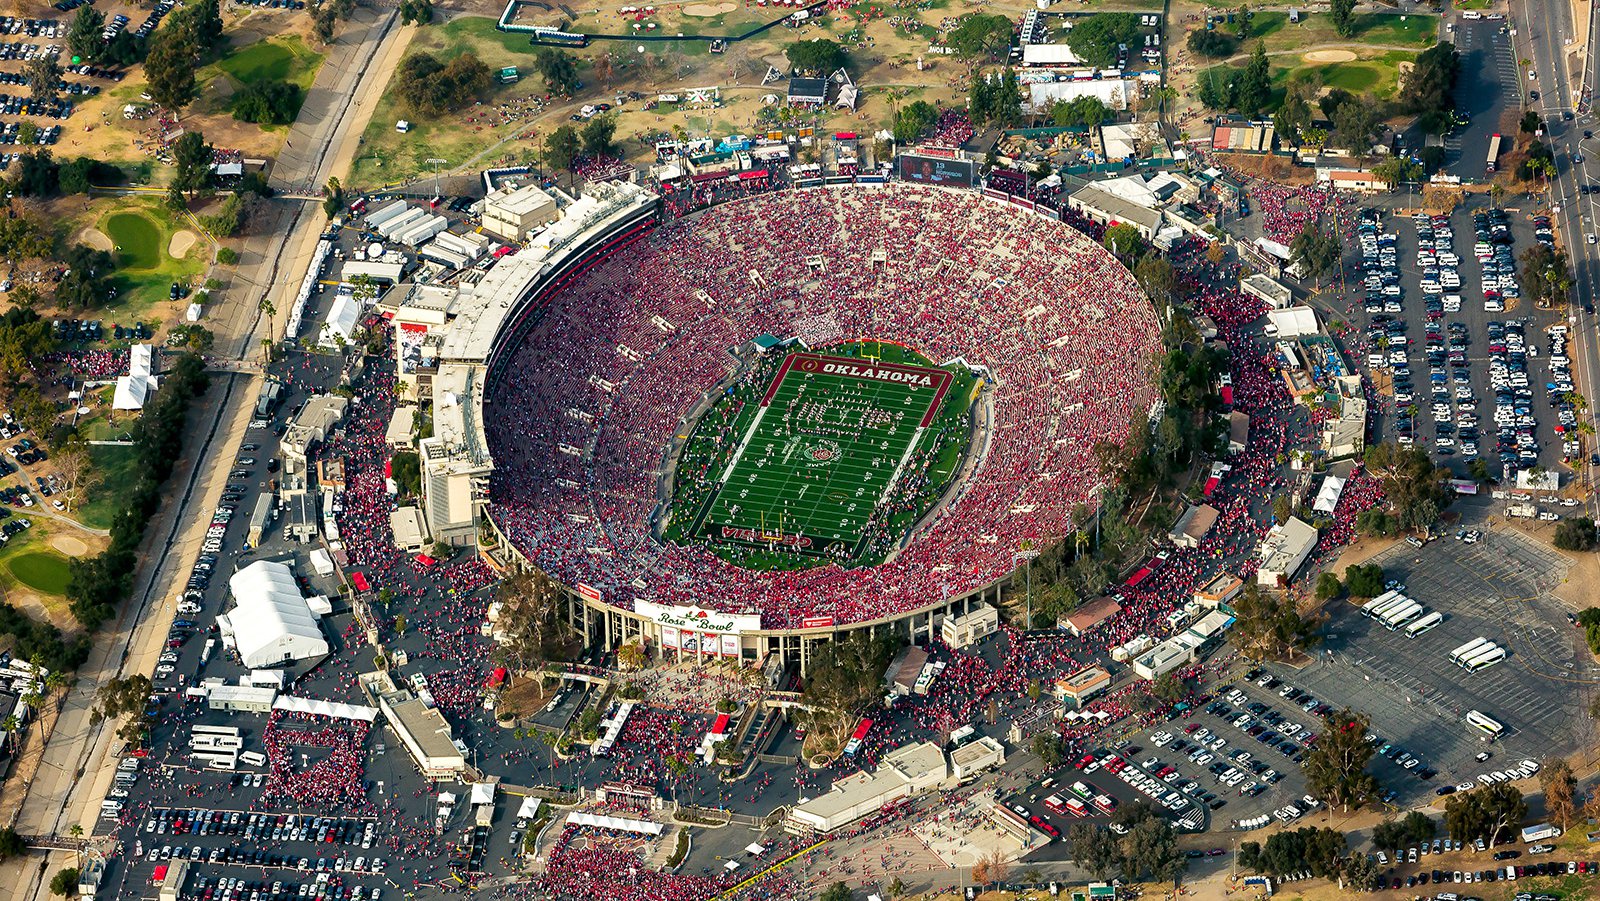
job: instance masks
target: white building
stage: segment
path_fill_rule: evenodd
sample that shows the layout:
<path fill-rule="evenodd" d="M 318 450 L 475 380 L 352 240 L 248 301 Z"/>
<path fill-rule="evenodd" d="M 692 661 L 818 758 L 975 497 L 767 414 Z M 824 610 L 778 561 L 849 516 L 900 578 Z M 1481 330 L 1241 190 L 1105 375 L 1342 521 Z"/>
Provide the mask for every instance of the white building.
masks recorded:
<path fill-rule="evenodd" d="M 436 781 L 457 778 L 466 768 L 466 758 L 454 741 L 451 726 L 438 710 L 429 706 L 408 691 L 390 691 L 379 694 L 379 708 L 425 778 Z"/>
<path fill-rule="evenodd" d="M 560 217 L 555 199 L 536 185 L 529 185 L 519 188 L 498 190 L 485 197 L 482 222 L 484 231 L 510 242 L 522 243 L 533 229 L 555 221 Z"/>
<path fill-rule="evenodd" d="M 998 609 L 986 604 L 970 612 L 959 616 L 947 617 L 941 625 L 942 636 L 946 644 L 953 648 L 960 648 L 977 641 L 998 630 L 999 616 Z"/>
<path fill-rule="evenodd" d="M 236 604 L 233 610 L 217 619 L 225 640 L 231 639 L 245 666 L 253 668 L 271 667 L 329 654 L 329 646 L 321 631 L 319 622 L 302 595 L 289 566 L 278 562 L 261 560 L 242 569 L 230 576 L 229 587 Z"/>
<path fill-rule="evenodd" d="M 1287 522 L 1274 526 L 1260 546 L 1261 563 L 1257 573 L 1258 583 L 1264 586 L 1280 587 L 1288 583 L 1313 550 L 1319 536 L 1315 527 L 1295 517 L 1291 517 Z"/>
<path fill-rule="evenodd" d="M 943 750 L 929 741 L 900 747 L 886 755 L 878 769 L 872 773 L 861 772 L 837 781 L 832 790 L 821 796 L 801 803 L 792 808 L 785 825 L 793 831 L 806 830 L 827 834 L 855 822 L 902 798 L 918 794 L 944 784 L 950 774 Z"/>

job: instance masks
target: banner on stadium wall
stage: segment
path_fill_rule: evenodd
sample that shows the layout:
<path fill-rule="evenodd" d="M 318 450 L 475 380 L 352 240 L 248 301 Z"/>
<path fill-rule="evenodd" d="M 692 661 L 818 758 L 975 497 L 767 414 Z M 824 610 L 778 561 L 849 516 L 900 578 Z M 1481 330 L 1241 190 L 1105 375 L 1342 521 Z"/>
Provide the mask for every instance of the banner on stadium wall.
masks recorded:
<path fill-rule="evenodd" d="M 578 593 L 582 598 L 593 603 L 602 603 L 602 595 L 599 589 L 586 583 L 578 583 L 576 586 Z"/>
<path fill-rule="evenodd" d="M 906 154 L 898 157 L 898 173 L 902 181 L 926 184 L 954 186 L 970 188 L 974 183 L 974 165 L 968 161 L 955 159 L 919 156 Z"/>
<path fill-rule="evenodd" d="M 694 632 L 685 630 L 680 633 L 681 648 L 684 652 L 693 653 L 700 653 L 700 636 Z"/>
<path fill-rule="evenodd" d="M 761 626 L 760 614 L 736 614 L 722 613 L 692 606 L 669 606 L 647 601 L 636 601 L 635 613 L 663 627 L 712 633 L 740 633 L 759 630 Z"/>
<path fill-rule="evenodd" d="M 812 617 L 806 617 L 802 619 L 802 628 L 808 629 L 813 628 L 822 628 L 833 627 L 835 620 L 833 616 L 814 616 Z"/>
<path fill-rule="evenodd" d="M 720 636 L 721 644 L 721 652 L 722 656 L 733 657 L 740 657 L 740 636 L 732 634 L 724 634 Z"/>
<path fill-rule="evenodd" d="M 671 627 L 662 627 L 661 632 L 661 643 L 664 648 L 678 649 L 680 645 L 679 629 Z"/>

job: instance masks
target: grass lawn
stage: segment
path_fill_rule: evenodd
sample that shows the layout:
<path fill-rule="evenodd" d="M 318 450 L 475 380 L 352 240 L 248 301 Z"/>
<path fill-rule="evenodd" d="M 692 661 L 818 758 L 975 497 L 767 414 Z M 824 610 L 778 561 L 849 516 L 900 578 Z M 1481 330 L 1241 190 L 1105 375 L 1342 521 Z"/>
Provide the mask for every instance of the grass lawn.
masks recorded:
<path fill-rule="evenodd" d="M 114 252 L 118 265 L 127 270 L 146 271 L 157 269 L 161 264 L 163 255 L 160 243 L 162 231 L 158 225 L 147 216 L 139 212 L 120 212 L 107 216 L 100 227 L 111 239 L 115 246 Z"/>
<path fill-rule="evenodd" d="M 345 182 L 352 185 L 369 188 L 402 182 L 432 169 L 428 158 L 444 159 L 453 168 L 535 121 L 531 117 L 506 125 L 465 121 L 475 113 L 473 108 L 436 118 L 412 115 L 391 91 L 386 89 L 362 138 L 362 147 Z M 407 53 L 426 52 L 446 61 L 470 50 L 494 71 L 511 64 L 522 68 L 524 78 L 513 85 L 495 85 L 484 100 L 485 106 L 545 92 L 543 80 L 531 71 L 533 49 L 526 37 L 494 30 L 494 18 L 463 16 L 446 24 L 418 32 Z M 409 133 L 396 132 L 395 123 L 404 118 L 412 124 Z M 530 149 L 533 145 L 521 142 L 505 147 L 507 152 Z M 561 123 L 549 122 L 539 132 L 547 133 Z M 582 74 L 585 64 L 581 58 L 575 57 Z"/>
<path fill-rule="evenodd" d="M 154 305 L 168 301 L 172 282 L 188 282 L 205 268 L 205 253 L 190 252 L 185 259 L 173 259 L 167 253 L 173 234 L 189 225 L 178 221 L 160 201 L 148 198 L 118 197 L 98 200 L 91 204 L 89 213 L 96 227 L 110 238 L 115 247 L 113 254 L 120 267 L 116 275 L 118 296 L 107 310 L 120 318 L 130 315 L 138 319 L 147 319 Z"/>
<path fill-rule="evenodd" d="M 69 581 L 69 571 L 66 558 L 56 553 L 42 550 L 30 550 L 11 557 L 7 563 L 10 573 L 21 583 L 42 593 L 52 595 L 64 595 Z"/>
<path fill-rule="evenodd" d="M 125 486 L 132 484 L 136 477 L 136 447 L 109 445 L 89 445 L 90 456 L 102 478 L 101 482 L 80 505 L 76 512 L 78 520 L 90 528 L 109 528 L 116 513 L 120 508 Z"/>
<path fill-rule="evenodd" d="M 1256 40 L 1264 42 L 1269 52 L 1294 49 L 1309 49 L 1322 45 L 1346 45 L 1349 49 L 1359 52 L 1361 44 L 1425 48 L 1433 45 L 1437 40 L 1439 18 L 1431 15 L 1359 14 L 1355 16 L 1355 34 L 1349 37 L 1342 37 L 1334 30 L 1331 19 L 1325 14 L 1302 14 L 1300 23 L 1290 24 L 1287 12 L 1271 11 L 1257 11 L 1252 16 L 1250 37 L 1240 43 L 1239 53 L 1247 54 L 1253 50 Z M 1231 27 L 1219 24 L 1218 28 L 1231 36 L 1235 33 Z"/>
<path fill-rule="evenodd" d="M 284 81 L 309 89 L 323 60 L 323 55 L 310 49 L 299 35 L 284 35 L 257 42 L 229 54 L 217 63 L 218 68 L 243 86 L 261 81 Z"/>

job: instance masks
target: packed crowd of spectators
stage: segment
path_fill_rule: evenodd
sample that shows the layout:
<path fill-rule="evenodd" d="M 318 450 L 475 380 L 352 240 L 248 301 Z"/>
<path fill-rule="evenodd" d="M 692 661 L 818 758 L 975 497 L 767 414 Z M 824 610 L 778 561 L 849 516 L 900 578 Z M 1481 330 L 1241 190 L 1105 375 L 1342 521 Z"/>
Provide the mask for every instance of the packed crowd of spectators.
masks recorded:
<path fill-rule="evenodd" d="M 1008 572 L 1020 541 L 1066 533 L 1069 512 L 1095 488 L 1094 445 L 1122 441 L 1127 424 L 1155 400 L 1145 366 L 1158 344 L 1154 314 L 1127 271 L 1097 244 L 1073 229 L 1024 215 L 977 195 L 900 187 L 877 191 L 831 190 L 764 195 L 725 205 L 659 230 L 654 239 L 596 267 L 551 301 L 539 325 L 518 348 L 494 394 L 489 440 L 497 462 L 491 492 L 496 520 L 528 558 L 567 584 L 588 583 L 623 608 L 645 593 L 664 603 L 710 603 L 723 610 L 760 611 L 766 627 L 794 626 L 803 616 L 832 615 L 839 624 L 925 606 L 941 596 L 966 593 Z M 686 412 L 731 373 L 725 350 L 765 333 L 790 334 L 793 319 L 819 314 L 833 316 L 845 334 L 901 341 L 937 361 L 964 359 L 993 378 L 993 420 L 986 458 L 896 560 L 873 569 L 846 571 L 834 565 L 790 573 L 755 573 L 723 562 L 703 548 L 660 544 L 647 521 L 659 502 L 654 471 Z M 562 446 L 595 448 L 588 459 L 560 452 Z M 887 265 L 869 264 L 874 250 L 886 252 Z M 615 316 L 593 317 L 594 308 L 619 311 Z M 821 272 L 807 262 L 820 253 Z"/>
<path fill-rule="evenodd" d="M 365 742 L 370 726 L 366 721 L 328 717 L 273 709 L 262 737 L 269 769 L 262 802 L 345 811 L 366 803 L 366 787 L 364 778 Z M 308 766 L 297 765 L 296 755 L 313 753 L 319 758 Z"/>

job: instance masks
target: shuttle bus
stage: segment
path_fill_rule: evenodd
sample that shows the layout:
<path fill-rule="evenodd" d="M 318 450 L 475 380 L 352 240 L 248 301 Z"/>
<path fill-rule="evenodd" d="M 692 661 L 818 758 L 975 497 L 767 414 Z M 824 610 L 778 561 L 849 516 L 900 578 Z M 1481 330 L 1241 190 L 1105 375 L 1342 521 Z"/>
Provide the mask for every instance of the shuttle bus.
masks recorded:
<path fill-rule="evenodd" d="M 189 728 L 191 735 L 210 735 L 237 738 L 242 737 L 241 730 L 236 727 L 226 726 L 194 725 Z"/>
<path fill-rule="evenodd" d="M 267 758 L 262 753 L 251 751 L 243 751 L 238 756 L 239 761 L 252 766 L 264 766 L 267 762 Z"/>
<path fill-rule="evenodd" d="M 1397 595 L 1397 596 L 1374 610 L 1370 617 L 1381 622 L 1390 614 L 1400 609 L 1412 601 L 1403 595 Z"/>
<path fill-rule="evenodd" d="M 1504 732 L 1504 726 L 1499 722 L 1478 710 L 1474 709 L 1468 712 L 1465 719 L 1470 726 L 1484 736 L 1483 740 L 1492 742 Z"/>
<path fill-rule="evenodd" d="M 1443 618 L 1443 614 L 1437 611 L 1432 611 L 1422 618 L 1405 627 L 1405 634 L 1408 639 L 1415 638 L 1440 624 Z"/>
<path fill-rule="evenodd" d="M 1393 610 L 1383 618 L 1382 623 L 1388 631 L 1394 631 L 1421 615 L 1426 609 L 1420 603 L 1413 601 L 1408 601 L 1408 603 Z"/>
<path fill-rule="evenodd" d="M 204 763 L 209 767 L 214 769 L 231 770 L 237 769 L 237 752 L 222 750 L 193 750 L 190 755 L 194 759 Z"/>
<path fill-rule="evenodd" d="M 1460 646 L 1452 651 L 1449 656 L 1450 661 L 1459 665 L 1462 660 L 1487 646 L 1493 643 L 1485 637 L 1479 637 Z"/>
<path fill-rule="evenodd" d="M 1372 616 L 1377 609 L 1385 605 L 1400 595 L 1400 591 L 1390 590 L 1369 601 L 1361 607 L 1361 611 L 1363 615 Z"/>
<path fill-rule="evenodd" d="M 219 750 L 236 751 L 242 749 L 242 739 L 217 736 L 209 736 L 204 735 L 191 737 L 188 745 L 195 750 Z"/>
<path fill-rule="evenodd" d="M 1507 655 L 1507 651 L 1503 648 L 1494 646 L 1463 662 L 1461 666 L 1471 674 L 1494 665 L 1504 659 Z"/>

